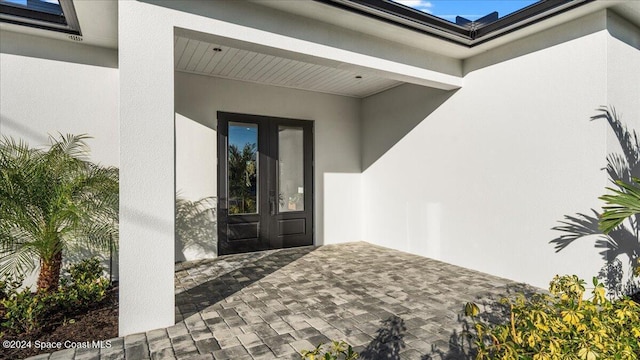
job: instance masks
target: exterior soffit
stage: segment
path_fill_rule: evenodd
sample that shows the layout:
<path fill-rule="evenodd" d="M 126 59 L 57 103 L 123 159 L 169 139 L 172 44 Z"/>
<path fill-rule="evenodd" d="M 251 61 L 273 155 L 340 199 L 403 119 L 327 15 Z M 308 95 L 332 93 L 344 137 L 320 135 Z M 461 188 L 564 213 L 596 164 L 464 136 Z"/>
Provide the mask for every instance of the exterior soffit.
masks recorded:
<path fill-rule="evenodd" d="M 372 65 L 361 59 L 341 56 L 340 52 L 326 57 L 248 42 L 176 27 L 174 43 L 174 62 L 176 71 L 291 88 L 362 98 L 405 83 L 409 83 L 447 90 L 456 89 L 462 86 L 461 77 L 444 74 L 399 63 L 384 61 Z"/>

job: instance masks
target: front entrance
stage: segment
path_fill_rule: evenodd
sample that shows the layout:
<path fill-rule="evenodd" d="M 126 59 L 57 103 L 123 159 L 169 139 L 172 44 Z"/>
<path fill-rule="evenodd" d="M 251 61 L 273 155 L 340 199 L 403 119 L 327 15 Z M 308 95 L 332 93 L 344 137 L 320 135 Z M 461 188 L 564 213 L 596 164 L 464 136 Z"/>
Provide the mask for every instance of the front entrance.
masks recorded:
<path fill-rule="evenodd" d="M 308 121 L 232 113 L 218 112 L 218 217 L 218 255 L 309 245 L 313 243 L 313 121 Z"/>

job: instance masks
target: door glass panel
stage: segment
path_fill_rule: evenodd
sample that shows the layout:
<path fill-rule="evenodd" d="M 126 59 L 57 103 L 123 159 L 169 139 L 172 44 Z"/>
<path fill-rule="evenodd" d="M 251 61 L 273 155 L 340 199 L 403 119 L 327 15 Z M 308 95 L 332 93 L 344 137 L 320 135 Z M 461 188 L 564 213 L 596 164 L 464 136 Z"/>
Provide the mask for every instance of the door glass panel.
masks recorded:
<path fill-rule="evenodd" d="M 258 154 L 257 150 L 258 140 L 258 128 L 257 124 L 233 122 L 229 122 L 228 151 L 228 200 L 229 215 L 238 214 L 254 214 L 258 212 Z"/>
<path fill-rule="evenodd" d="M 303 130 L 301 127 L 279 126 L 278 137 L 278 148 L 279 152 L 278 156 L 279 174 L 278 180 L 279 202 L 279 212 L 304 211 L 304 161 Z"/>

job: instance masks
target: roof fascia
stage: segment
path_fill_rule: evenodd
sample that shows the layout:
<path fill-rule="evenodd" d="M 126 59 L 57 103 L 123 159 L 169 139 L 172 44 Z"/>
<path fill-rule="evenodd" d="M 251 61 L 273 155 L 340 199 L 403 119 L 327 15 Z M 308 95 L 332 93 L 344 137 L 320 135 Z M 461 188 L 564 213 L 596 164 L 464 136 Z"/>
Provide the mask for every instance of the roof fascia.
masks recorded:
<path fill-rule="evenodd" d="M 474 40 L 473 46 L 481 44 L 501 36 L 560 14 L 596 0 L 550 0 L 537 3 L 501 18 L 494 22 L 483 25 L 476 30 L 477 33 Z"/>
<path fill-rule="evenodd" d="M 464 45 L 470 45 L 472 40 L 470 36 L 467 28 L 458 25 L 408 7 L 388 1 L 374 0 L 313 0 L 337 7 L 341 9 L 370 17 L 395 25 L 453 42 Z"/>
<path fill-rule="evenodd" d="M 324 3 L 349 11 L 375 18 L 382 21 L 426 34 L 470 48 L 556 15 L 596 0 L 548 0 L 533 4 L 529 6 L 490 23 L 472 22 L 463 26 L 458 25 L 437 17 L 389 0 L 314 0 Z"/>

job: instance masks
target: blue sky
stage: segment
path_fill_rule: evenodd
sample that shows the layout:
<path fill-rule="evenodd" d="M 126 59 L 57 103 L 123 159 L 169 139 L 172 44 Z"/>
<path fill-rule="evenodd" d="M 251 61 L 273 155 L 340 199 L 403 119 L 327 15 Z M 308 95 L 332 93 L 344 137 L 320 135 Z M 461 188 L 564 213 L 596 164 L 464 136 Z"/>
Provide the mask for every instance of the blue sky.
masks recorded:
<path fill-rule="evenodd" d="M 479 0 L 394 0 L 394 1 L 447 20 L 454 21 L 456 16 L 461 16 L 471 20 L 475 20 L 488 14 L 494 11 L 498 11 L 500 18 L 520 9 L 537 2 L 536 0 L 493 0 L 489 1 Z"/>
<path fill-rule="evenodd" d="M 229 141 L 228 139 L 230 145 L 236 145 L 241 151 L 246 143 L 257 143 L 257 127 L 249 125 L 250 126 L 236 126 L 237 123 L 229 124 Z"/>

